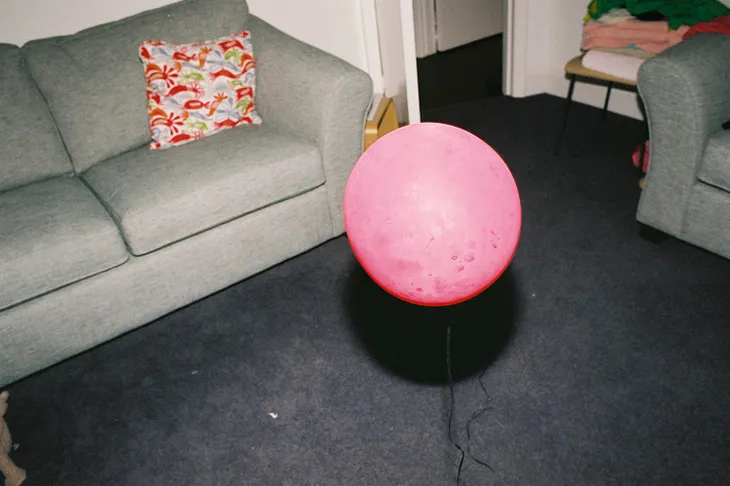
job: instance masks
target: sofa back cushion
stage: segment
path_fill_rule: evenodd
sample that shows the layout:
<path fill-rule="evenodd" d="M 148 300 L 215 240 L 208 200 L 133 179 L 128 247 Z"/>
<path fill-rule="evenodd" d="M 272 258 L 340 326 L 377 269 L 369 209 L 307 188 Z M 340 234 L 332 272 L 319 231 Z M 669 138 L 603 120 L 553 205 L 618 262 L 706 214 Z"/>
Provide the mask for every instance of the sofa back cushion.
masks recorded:
<path fill-rule="evenodd" d="M 179 43 L 213 39 L 244 30 L 248 16 L 248 8 L 245 0 L 185 0 L 114 22 L 90 28 L 73 35 L 30 41 L 23 48 L 33 75 L 47 100 L 77 171 L 83 172 L 98 162 L 146 144 L 151 140 L 146 105 L 144 69 L 138 55 L 140 43 L 150 39 Z"/>
<path fill-rule="evenodd" d="M 0 44 L 0 192 L 35 181 L 73 172 L 56 126 L 46 104 L 29 72 L 19 47 L 8 44 Z"/>

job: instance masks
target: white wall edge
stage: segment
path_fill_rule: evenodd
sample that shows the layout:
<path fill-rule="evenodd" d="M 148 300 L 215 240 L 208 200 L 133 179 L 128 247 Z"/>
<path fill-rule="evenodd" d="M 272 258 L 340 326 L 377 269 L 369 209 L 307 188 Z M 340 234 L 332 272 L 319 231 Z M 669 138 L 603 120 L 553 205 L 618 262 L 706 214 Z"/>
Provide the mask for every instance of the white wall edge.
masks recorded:
<path fill-rule="evenodd" d="M 503 11 L 503 26 L 504 30 L 503 37 L 503 47 L 502 60 L 503 64 L 502 83 L 502 90 L 504 95 L 508 96 L 512 96 L 512 81 L 513 45 L 514 13 L 514 2 L 511 0 L 504 0 Z"/>
<path fill-rule="evenodd" d="M 364 56 L 366 60 L 368 71 L 373 81 L 373 89 L 375 93 L 384 93 L 384 79 L 380 46 L 378 27 L 377 14 L 375 0 L 359 0 L 362 16 L 362 33 L 364 40 Z"/>
<path fill-rule="evenodd" d="M 420 106 L 420 99 L 418 83 L 418 75 L 416 55 L 413 0 L 400 0 L 401 27 L 403 44 L 403 53 L 405 66 L 406 96 L 407 101 L 408 123 L 413 124 L 420 123 L 421 119 Z"/>
<path fill-rule="evenodd" d="M 511 52 L 507 54 L 512 57 L 506 62 L 511 68 L 511 85 L 508 91 L 512 97 L 521 97 L 528 96 L 526 89 L 527 79 L 528 39 L 528 15 L 527 0 L 507 0 L 511 5 L 511 24 L 506 26 L 510 37 Z"/>

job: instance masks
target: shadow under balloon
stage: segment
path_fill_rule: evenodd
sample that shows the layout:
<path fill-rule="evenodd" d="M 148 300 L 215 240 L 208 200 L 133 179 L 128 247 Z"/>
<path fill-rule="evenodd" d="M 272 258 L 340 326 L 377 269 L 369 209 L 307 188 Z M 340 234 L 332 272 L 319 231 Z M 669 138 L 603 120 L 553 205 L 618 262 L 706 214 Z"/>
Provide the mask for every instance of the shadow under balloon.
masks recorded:
<path fill-rule="evenodd" d="M 452 379 L 457 382 L 478 374 L 494 362 L 506 347 L 514 331 L 517 311 L 517 300 L 514 275 L 509 268 L 492 286 L 473 298 L 457 305 L 438 307 L 426 307 L 405 302 L 391 295 L 376 284 L 367 274 L 358 263 L 354 261 L 345 292 L 345 296 L 351 324 L 357 337 L 375 361 L 392 373 L 406 379 L 421 383 L 443 385 L 448 379 L 446 362 L 447 342 L 447 326 L 452 322 L 451 341 L 451 359 Z"/>

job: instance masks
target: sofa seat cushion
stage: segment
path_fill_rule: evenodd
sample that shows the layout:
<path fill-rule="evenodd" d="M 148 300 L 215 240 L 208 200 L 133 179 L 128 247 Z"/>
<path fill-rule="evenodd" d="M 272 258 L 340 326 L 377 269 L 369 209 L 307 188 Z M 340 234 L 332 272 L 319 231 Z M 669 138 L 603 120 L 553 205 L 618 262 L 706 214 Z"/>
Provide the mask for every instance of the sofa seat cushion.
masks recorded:
<path fill-rule="evenodd" d="M 730 192 L 730 130 L 723 130 L 715 133 L 709 138 L 703 159 L 701 167 L 698 173 L 698 178 L 705 183 L 715 186 L 726 191 Z"/>
<path fill-rule="evenodd" d="M 192 143 L 163 150 L 150 150 L 145 146 L 100 163 L 82 176 L 105 204 L 121 229 L 128 247 L 134 255 L 142 255 L 201 232 L 261 208 L 305 192 L 323 184 L 325 177 L 318 147 L 308 142 L 273 130 L 264 125 L 240 127 L 223 131 Z"/>
<path fill-rule="evenodd" d="M 0 292 L 0 309 L 6 308 L 63 286 L 104 271 L 124 263 L 129 256 L 116 225 L 92 192 L 77 178 L 59 177 L 13 189 L 0 195 Z"/>

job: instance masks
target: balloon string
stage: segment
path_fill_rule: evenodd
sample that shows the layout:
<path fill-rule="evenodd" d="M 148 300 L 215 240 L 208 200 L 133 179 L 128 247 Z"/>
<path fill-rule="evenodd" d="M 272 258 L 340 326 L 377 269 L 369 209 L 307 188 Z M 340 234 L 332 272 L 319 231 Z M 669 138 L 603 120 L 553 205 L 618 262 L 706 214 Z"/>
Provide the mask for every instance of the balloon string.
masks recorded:
<path fill-rule="evenodd" d="M 450 406 L 448 428 L 448 436 L 452 446 L 459 450 L 460 456 L 457 473 L 456 482 L 457 486 L 460 486 L 461 473 L 465 458 L 465 451 L 456 443 L 452 437 L 452 426 L 455 404 L 451 357 L 451 340 L 452 324 L 447 325 L 446 348 L 446 357 L 447 373 L 450 392 Z M 471 424 L 485 412 L 490 408 L 488 404 L 472 415 L 467 424 L 466 430 L 467 434 L 467 446 L 469 457 L 477 463 L 494 473 L 494 469 L 488 463 L 477 458 L 471 453 Z M 488 401 L 492 401 L 482 380 L 486 370 L 485 370 L 478 376 L 478 381 L 482 390 Z"/>
<path fill-rule="evenodd" d="M 478 419 L 482 415 L 491 408 L 489 404 L 484 406 L 478 411 L 474 413 L 468 422 L 466 427 L 467 437 L 467 448 L 468 454 L 472 460 L 491 471 L 489 472 L 495 473 L 495 472 L 491 465 L 484 461 L 479 459 L 472 454 L 471 449 L 471 426 L 474 420 Z M 486 369 L 479 374 L 478 381 L 483 392 L 487 399 L 488 403 L 492 401 L 482 380 L 486 372 Z"/>
<path fill-rule="evenodd" d="M 452 326 L 450 322 L 447 327 L 446 346 L 446 357 L 447 373 L 450 392 L 450 405 L 448 427 L 448 436 L 452 446 L 459 450 L 460 456 L 457 473 L 456 482 L 457 486 L 459 486 L 462 468 L 465 457 L 465 451 L 456 443 L 452 437 L 452 424 L 454 412 L 454 389 L 452 376 L 451 355 L 451 336 Z"/>

